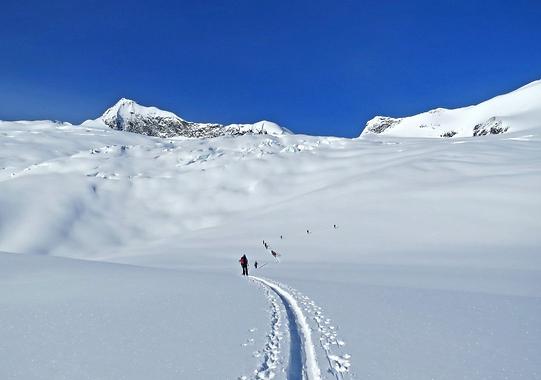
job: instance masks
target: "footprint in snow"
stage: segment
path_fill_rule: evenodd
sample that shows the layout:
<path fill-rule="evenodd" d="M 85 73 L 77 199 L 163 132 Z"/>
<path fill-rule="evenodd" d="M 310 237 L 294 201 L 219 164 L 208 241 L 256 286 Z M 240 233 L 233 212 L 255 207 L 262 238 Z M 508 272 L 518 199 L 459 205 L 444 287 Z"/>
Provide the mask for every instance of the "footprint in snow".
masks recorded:
<path fill-rule="evenodd" d="M 243 343 L 242 346 L 246 346 L 245 347 L 250 345 L 254 345 L 254 341 L 255 342 L 253 338 L 250 338 L 246 340 L 247 341 Z"/>

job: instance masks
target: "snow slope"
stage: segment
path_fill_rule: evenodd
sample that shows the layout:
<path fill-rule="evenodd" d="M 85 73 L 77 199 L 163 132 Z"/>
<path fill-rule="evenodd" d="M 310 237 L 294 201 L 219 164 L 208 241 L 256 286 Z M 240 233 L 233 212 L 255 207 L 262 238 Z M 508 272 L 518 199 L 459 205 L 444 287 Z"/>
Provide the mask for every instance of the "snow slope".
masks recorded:
<path fill-rule="evenodd" d="M 395 118 L 383 116 L 377 116 L 368 122 L 360 137 L 376 134 L 401 137 L 423 137 L 440 138 L 478 136 L 518 131 L 541 127 L 541 80 L 533 82 L 507 94 L 501 95 L 474 106 L 455 109 L 449 109 L 439 108 L 413 116 L 401 118 Z"/>
<path fill-rule="evenodd" d="M 88 126 L 104 125 L 113 129 L 160 137 L 171 137 L 180 136 L 192 138 L 197 137 L 209 138 L 227 135 L 240 135 L 249 133 L 279 135 L 291 132 L 274 123 L 267 121 L 262 121 L 252 124 L 234 124 L 226 125 L 207 123 L 197 123 L 187 121 L 170 112 L 161 110 L 155 107 L 144 107 L 131 100 L 122 98 L 113 106 L 106 110 L 104 114 L 98 119 L 86 121 L 83 125 Z"/>
<path fill-rule="evenodd" d="M 324 379 L 537 379 L 541 371 L 541 239 L 541 196 L 541 128 L 478 138 L 424 139 L 376 136 L 361 139 L 265 134 L 228 135 L 209 139 L 160 138 L 114 130 L 94 122 L 80 126 L 39 120 L 35 122 L 0 122 L 0 251 L 22 254 L 0 254 L 0 378 L 184 379 L 286 379 L 313 368 Z M 267 283 L 242 279 L 237 261 L 243 252 L 249 257 L 251 273 Z M 309 325 L 317 369 L 306 360 L 303 334 Z M 261 245 L 264 238 L 279 255 L 279 262 Z"/>
<path fill-rule="evenodd" d="M 252 371 L 259 361 L 255 358 L 242 361 L 231 358 L 241 358 L 246 349 L 241 343 L 245 340 L 252 339 L 251 347 L 263 344 L 266 321 L 251 310 L 266 310 L 266 302 L 258 289 L 235 277 L 232 282 L 227 274 L 206 274 L 185 270 L 164 270 L 122 265 L 73 260 L 54 257 L 0 253 L 0 313 L 2 320 L 0 331 L 0 379 L 161 379 L 234 378 L 226 374 Z M 238 293 L 243 293 L 244 302 L 239 302 Z M 224 321 L 228 328 L 218 329 Z M 253 329 L 255 333 L 248 333 L 248 327 Z"/>

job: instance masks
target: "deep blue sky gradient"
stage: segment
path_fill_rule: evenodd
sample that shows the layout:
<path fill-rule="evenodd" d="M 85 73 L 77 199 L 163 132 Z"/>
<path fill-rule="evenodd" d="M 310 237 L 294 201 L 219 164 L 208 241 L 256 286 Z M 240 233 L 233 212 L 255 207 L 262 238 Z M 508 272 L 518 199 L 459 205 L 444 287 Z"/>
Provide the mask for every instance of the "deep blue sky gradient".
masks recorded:
<path fill-rule="evenodd" d="M 376 115 L 405 116 L 437 107 L 455 107 L 473 104 L 541 78 L 541 0 L 449 1 L 168 1 L 47 1 L 3 0 L 0 4 L 0 119 L 56 119 L 74 122 L 97 117 L 120 97 L 132 98 L 142 104 L 159 106 L 189 120 L 227 123 L 272 120 L 299 133 L 347 136 L 357 136 L 367 120 Z"/>

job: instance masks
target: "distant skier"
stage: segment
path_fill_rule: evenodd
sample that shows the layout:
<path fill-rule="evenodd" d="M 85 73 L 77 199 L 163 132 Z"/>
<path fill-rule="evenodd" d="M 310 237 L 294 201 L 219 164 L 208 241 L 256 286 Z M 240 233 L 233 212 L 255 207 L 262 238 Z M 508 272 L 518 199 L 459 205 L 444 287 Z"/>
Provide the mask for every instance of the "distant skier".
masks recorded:
<path fill-rule="evenodd" d="M 267 249 L 268 249 L 269 246 L 268 243 L 263 240 L 263 244 L 266 250 Z"/>
<path fill-rule="evenodd" d="M 258 262 L 256 261 L 255 260 L 254 265 L 255 269 L 259 268 L 258 267 Z"/>
<path fill-rule="evenodd" d="M 335 230 L 337 227 L 337 225 L 335 224 L 333 226 Z"/>
<path fill-rule="evenodd" d="M 248 260 L 246 256 L 247 255 L 243 255 L 240 259 L 239 261 L 243 271 L 242 275 L 248 276 Z"/>
<path fill-rule="evenodd" d="M 283 237 L 284 236 L 280 235 L 280 239 L 283 239 Z"/>
<path fill-rule="evenodd" d="M 310 234 L 310 232 L 307 228 L 306 233 L 309 234 Z"/>
<path fill-rule="evenodd" d="M 278 255 L 276 251 L 272 250 L 271 249 L 271 253 L 274 258 L 277 258 L 277 254 Z"/>

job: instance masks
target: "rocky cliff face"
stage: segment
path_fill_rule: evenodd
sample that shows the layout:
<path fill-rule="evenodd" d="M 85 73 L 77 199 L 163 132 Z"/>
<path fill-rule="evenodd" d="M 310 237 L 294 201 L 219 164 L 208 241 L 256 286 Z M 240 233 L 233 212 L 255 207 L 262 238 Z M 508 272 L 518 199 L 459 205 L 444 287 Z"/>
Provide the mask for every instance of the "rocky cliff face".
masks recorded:
<path fill-rule="evenodd" d="M 379 134 L 399 123 L 401 119 L 397 118 L 388 117 L 382 116 L 376 116 L 376 117 L 368 121 L 366 125 L 365 129 L 372 133 Z"/>
<path fill-rule="evenodd" d="M 495 117 L 491 117 L 486 121 L 482 123 L 477 124 L 473 129 L 473 136 L 482 136 L 490 134 L 499 134 L 504 133 L 508 131 L 509 127 L 504 124 L 503 121 Z"/>

